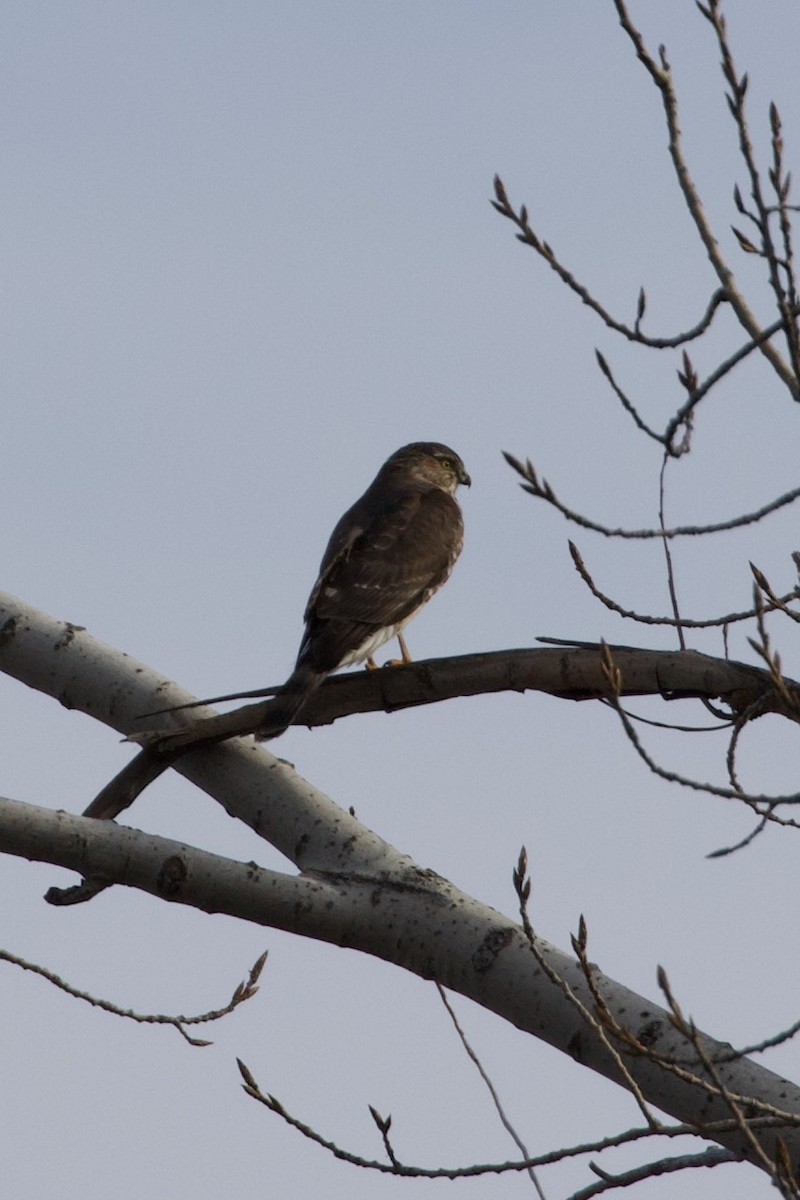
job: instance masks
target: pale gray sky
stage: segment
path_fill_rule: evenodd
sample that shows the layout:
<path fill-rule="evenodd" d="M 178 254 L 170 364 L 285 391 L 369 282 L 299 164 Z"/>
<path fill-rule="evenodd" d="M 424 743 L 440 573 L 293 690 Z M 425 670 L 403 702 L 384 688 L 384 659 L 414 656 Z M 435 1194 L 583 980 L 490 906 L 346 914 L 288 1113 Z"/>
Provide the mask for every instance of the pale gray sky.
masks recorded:
<path fill-rule="evenodd" d="M 499 451 L 530 457 L 568 503 L 614 525 L 655 522 L 659 458 L 608 393 L 593 360 L 598 345 L 657 426 L 679 403 L 678 359 L 625 349 L 564 289 L 488 204 L 495 171 L 570 267 L 627 320 L 645 283 L 652 332 L 673 332 L 697 321 L 715 284 L 671 180 L 660 104 L 607 2 L 191 3 L 7 2 L 0 47 L 5 434 L 0 445 L 3 587 L 139 657 L 202 695 L 282 681 L 294 661 L 305 600 L 333 522 L 399 444 L 428 437 L 454 445 L 474 479 L 463 501 L 468 540 L 453 579 L 408 632 L 415 657 L 528 645 L 540 634 L 672 646 L 670 633 L 628 628 L 585 593 L 565 549 L 572 535 L 604 590 L 639 611 L 669 611 L 658 548 L 611 544 L 576 529 L 520 492 Z M 40 980 L 5 967 L 0 1045 L 4 1180 L 8 1196 L 131 1200 L 145 1193 L 208 1200 L 221 1196 L 432 1197 L 448 1185 L 377 1178 L 333 1161 L 243 1096 L 235 1055 L 295 1113 L 352 1150 L 381 1155 L 367 1103 L 393 1115 L 397 1150 L 409 1162 L 454 1164 L 514 1156 L 429 984 L 356 954 L 163 904 L 119 887 L 79 910 L 53 911 L 40 895 L 68 873 L 4 859 L 0 873 L 5 948 L 49 966 L 78 986 L 140 1010 L 197 1012 L 221 1004 L 264 947 L 271 951 L 259 998 L 213 1031 L 214 1047 L 191 1051 L 175 1033 L 133 1026 L 67 999 Z M 279 746 L 300 772 L 400 848 L 506 913 L 516 910 L 510 875 L 522 842 L 530 850 L 535 927 L 562 947 L 585 913 L 594 957 L 610 975 L 655 998 L 655 964 L 665 964 L 686 1010 L 714 1035 L 745 1043 L 797 1019 L 798 969 L 790 909 L 797 863 L 792 834 L 771 833 L 738 858 L 708 863 L 703 855 L 750 828 L 736 807 L 659 784 L 633 756 L 608 710 L 512 694 L 289 732 Z M 668 520 L 702 522 L 746 511 L 797 485 L 797 414 L 755 362 L 740 370 L 700 417 L 693 454 L 669 474 Z M 618 1090 L 462 1000 L 455 1003 L 528 1146 L 538 1152 L 636 1123 L 638 1113 Z M 692 3 L 632 4 L 651 46 L 666 42 L 682 94 L 686 152 L 717 228 L 761 315 L 770 311 L 757 266 L 732 249 L 732 183 L 742 182 L 710 31 Z M 2 793 L 78 812 L 130 755 L 112 732 L 0 677 L 4 717 Z M 799 8 L 789 0 L 757 4 L 725 5 L 739 66 L 750 71 L 754 132 L 765 147 L 769 98 L 782 109 L 789 162 L 800 161 Z M 675 549 L 679 593 L 690 617 L 748 607 L 750 557 L 788 587 L 797 514 L 785 512 L 765 528 Z M 168 774 L 135 806 L 130 823 L 238 858 L 286 864 L 183 780 Z M 793 731 L 754 729 L 742 765 L 751 787 L 795 789 Z M 662 761 L 719 780 L 721 740 L 646 736 Z M 730 1195 L 729 1168 L 666 1185 L 687 1198 Z M 522 1178 L 456 1184 L 463 1198 L 523 1195 Z M 590 1182 L 585 1165 L 567 1165 L 543 1180 L 552 1199 Z M 707 368 L 743 338 L 726 320 L 696 363 Z M 766 1063 L 798 1079 L 800 1050 L 788 1046 Z M 767 1196 L 768 1180 L 743 1167 L 736 1191 Z M 782 629 L 786 671 L 800 670 Z M 716 635 L 691 644 L 719 653 Z M 751 656 L 737 631 L 731 653 Z"/>

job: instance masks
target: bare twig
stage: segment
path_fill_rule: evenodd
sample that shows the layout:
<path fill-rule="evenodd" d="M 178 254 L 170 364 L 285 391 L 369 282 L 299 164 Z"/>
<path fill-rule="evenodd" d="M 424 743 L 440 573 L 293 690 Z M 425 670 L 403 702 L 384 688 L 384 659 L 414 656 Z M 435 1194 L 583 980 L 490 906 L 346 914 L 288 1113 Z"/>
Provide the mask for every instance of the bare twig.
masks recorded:
<path fill-rule="evenodd" d="M 526 1171 L 530 1168 L 538 1168 L 658 1136 L 672 1138 L 698 1135 L 697 1127 L 688 1124 L 661 1126 L 656 1133 L 650 1126 L 629 1129 L 617 1135 L 578 1145 L 548 1152 L 527 1160 L 496 1163 L 479 1163 L 464 1167 L 443 1167 L 427 1168 L 396 1162 L 385 1162 L 367 1159 L 344 1149 L 289 1113 L 278 1098 L 261 1090 L 251 1071 L 241 1060 L 237 1060 L 244 1092 L 315 1144 L 325 1149 L 339 1160 L 384 1174 L 404 1177 L 453 1179 L 478 1177 L 483 1175 Z M 733 1120 L 704 1124 L 703 1131 L 708 1134 L 723 1133 L 734 1127 Z M 771 1118 L 763 1119 L 756 1117 L 754 1123 L 769 1127 L 773 1122 Z"/>
<path fill-rule="evenodd" d="M 640 415 L 637 408 L 618 383 L 605 356 L 596 350 L 596 356 L 600 369 L 625 409 L 642 431 L 665 447 L 671 457 L 678 457 L 685 452 L 685 437 L 676 445 L 675 438 L 679 431 L 684 428 L 699 404 L 723 378 L 755 351 L 787 327 L 794 328 L 800 305 L 795 302 L 786 316 L 782 316 L 766 327 L 756 336 L 751 338 L 716 367 L 701 383 L 695 376 L 687 398 L 668 422 L 663 433 L 659 433 L 648 425 Z"/>
<path fill-rule="evenodd" d="M 666 526 L 664 518 L 665 490 L 665 474 L 669 456 L 666 452 L 663 456 L 659 479 L 659 527 L 662 533 L 662 543 L 666 561 L 668 590 L 675 624 L 681 649 L 686 650 L 686 643 L 678 605 L 673 563 L 669 540 L 663 536 Z"/>
<path fill-rule="evenodd" d="M 639 429 L 661 445 L 665 445 L 665 439 L 663 434 L 657 432 L 646 423 L 639 413 L 636 407 L 618 383 L 606 358 L 600 351 L 596 349 L 595 354 L 599 368 L 624 408 L 632 418 Z"/>
<path fill-rule="evenodd" d="M 776 819 L 771 811 L 775 806 L 800 803 L 800 792 L 774 796 L 742 793 L 738 788 L 725 788 L 690 778 L 660 766 L 644 748 L 632 723 L 619 702 L 623 680 L 622 674 L 615 664 L 611 647 L 607 647 L 609 657 L 608 676 L 612 694 L 608 702 L 614 709 L 632 746 L 642 760 L 654 774 L 668 782 L 676 783 L 685 788 L 721 798 L 744 801 L 769 820 Z M 800 823 L 784 819 L 779 823 L 799 829 Z M 770 811 L 764 813 L 764 808 Z"/>
<path fill-rule="evenodd" d="M 585 564 L 582 554 L 573 542 L 569 540 L 568 545 L 573 562 L 578 573 L 592 594 L 606 607 L 622 617 L 642 624 L 674 626 L 677 620 L 673 617 L 644 614 L 623 607 L 599 589 Z M 701 619 L 681 618 L 680 623 L 683 627 L 693 629 L 716 628 L 751 619 L 757 616 L 758 609 L 754 606 L 749 609 L 730 613 L 717 617 Z M 766 610 L 779 609 L 796 620 L 800 619 L 798 615 L 786 607 L 788 602 L 800 598 L 800 587 L 795 587 L 792 591 L 781 597 L 771 594 Z"/>
<path fill-rule="evenodd" d="M 793 235 L 788 201 L 791 185 L 791 175 L 783 170 L 783 145 L 780 116 L 774 102 L 770 107 L 771 140 L 773 152 L 773 166 L 768 175 L 778 201 L 777 206 L 784 251 L 782 262 L 785 272 L 785 294 L 784 307 L 787 316 L 787 341 L 794 371 L 800 378 L 800 335 L 796 321 L 788 319 L 790 315 L 797 313 L 798 303 L 797 282 L 794 266 Z"/>
<path fill-rule="evenodd" d="M 798 350 L 798 332 L 792 311 L 792 301 L 796 302 L 792 263 L 790 224 L 786 203 L 788 196 L 788 180 L 784 180 L 782 168 L 782 145 L 780 119 L 774 102 L 770 107 L 773 159 L 770 179 L 778 198 L 785 253 L 783 259 L 777 253 L 770 226 L 771 209 L 765 198 L 760 173 L 757 166 L 745 109 L 748 80 L 746 74 L 740 75 L 735 65 L 727 35 L 726 23 L 718 0 L 710 0 L 708 7 L 698 3 L 698 9 L 713 27 L 720 52 L 723 76 L 730 90 L 726 97 L 738 134 L 740 153 L 749 177 L 751 195 L 755 208 L 755 223 L 758 231 L 761 254 L 768 266 L 768 279 L 774 294 L 777 307 L 782 316 L 794 375 L 794 399 L 800 399 L 797 388 L 800 377 L 800 354 Z"/>
<path fill-rule="evenodd" d="M 722 858 L 733 854 L 749 846 L 767 827 L 770 822 L 777 820 L 774 815 L 762 817 L 748 834 L 737 842 L 707 853 L 705 857 L 709 859 Z M 791 822 L 794 826 L 797 823 Z M 784 823 L 781 819 L 780 823 Z"/>
<path fill-rule="evenodd" d="M 660 47 L 658 63 L 650 54 L 639 31 L 634 25 L 628 13 L 624 0 L 614 0 L 620 23 L 633 45 L 639 60 L 645 68 L 661 97 L 668 133 L 669 152 L 678 183 L 698 234 L 725 295 L 750 339 L 757 339 L 764 334 L 758 321 L 738 287 L 733 273 L 723 256 L 718 242 L 711 227 L 695 184 L 689 171 L 683 151 L 677 100 L 668 59 L 664 47 Z M 795 399 L 800 399 L 800 383 L 796 375 L 768 339 L 761 342 L 760 350 Z M 746 87 L 746 77 L 739 81 L 733 72 L 730 81 L 735 93 L 741 92 L 742 100 Z"/>
<path fill-rule="evenodd" d="M 779 610 L 796 623 L 800 623 L 800 613 L 788 607 L 788 601 L 800 598 L 800 588 L 796 588 L 790 593 L 783 597 L 778 597 L 763 572 L 751 562 L 750 567 L 756 583 L 761 592 L 767 597 L 769 603 L 765 605 L 761 603 L 754 607 L 753 615 L 756 616 L 763 611 Z"/>
<path fill-rule="evenodd" d="M 528 916 L 528 904 L 531 888 L 531 882 L 527 872 L 527 853 L 524 845 L 520 851 L 518 862 L 513 873 L 513 881 L 519 904 L 521 923 L 532 953 L 547 976 L 562 992 L 569 1002 L 576 1010 L 591 1032 L 596 1036 L 610 1056 L 619 1072 L 623 1085 L 629 1089 L 645 1120 L 652 1129 L 658 1130 L 661 1125 L 650 1109 L 638 1085 L 628 1069 L 621 1054 L 608 1035 L 607 1009 L 595 986 L 592 968 L 585 956 L 581 956 L 581 946 L 585 952 L 586 938 L 586 926 L 582 916 L 580 920 L 580 935 L 578 939 L 573 938 L 573 947 L 578 955 L 588 984 L 597 1005 L 597 1015 L 593 1014 L 566 981 L 551 966 L 541 948 Z"/>
<path fill-rule="evenodd" d="M 782 670 L 780 655 L 772 650 L 770 638 L 765 624 L 765 608 L 760 587 L 757 580 L 754 586 L 754 601 L 757 612 L 756 616 L 758 633 L 758 639 L 748 639 L 750 645 L 766 664 L 769 672 L 774 690 L 788 710 L 800 711 L 800 704 L 796 695 L 788 689 Z"/>
<path fill-rule="evenodd" d="M 495 199 L 490 202 L 500 214 L 510 220 L 518 228 L 517 239 L 535 250 L 567 286 L 590 308 L 597 314 L 607 327 L 620 334 L 630 341 L 655 349 L 676 348 L 702 335 L 710 326 L 718 307 L 728 298 L 723 287 L 712 294 L 704 314 L 698 322 L 687 331 L 668 337 L 649 337 L 641 332 L 640 325 L 644 310 L 642 299 L 644 290 L 640 291 L 636 320 L 633 326 L 616 319 L 564 265 L 555 254 L 550 245 L 536 234 L 529 224 L 527 207 L 523 204 L 517 212 L 510 201 L 501 178 L 497 174 L 494 179 Z"/>
<path fill-rule="evenodd" d="M 617 1188 L 630 1186 L 642 1181 L 685 1170 L 718 1166 L 725 1163 L 737 1162 L 741 1159 L 731 1151 L 718 1147 L 712 1147 L 698 1154 L 677 1156 L 643 1164 L 621 1173 L 610 1174 L 601 1170 L 595 1163 L 589 1163 L 590 1169 L 600 1176 L 601 1181 L 581 1189 L 570 1196 L 567 1200 L 587 1200 Z"/>
<path fill-rule="evenodd" d="M 679 526 L 672 529 L 661 530 L 657 528 L 633 530 L 606 526 L 582 515 L 564 505 L 556 496 L 550 484 L 545 480 L 540 480 L 530 458 L 523 462 L 510 453 L 503 451 L 506 462 L 523 478 L 522 489 L 537 498 L 545 500 L 572 522 L 607 537 L 617 537 L 625 539 L 648 539 L 706 535 L 725 531 L 756 523 L 768 515 L 800 498 L 800 487 L 793 489 L 758 509 L 726 521 L 705 525 Z"/>
<path fill-rule="evenodd" d="M 441 1000 L 466 1053 L 475 1066 L 490 1095 L 501 1122 L 525 1160 L 530 1160 L 529 1151 L 506 1114 L 496 1089 L 476 1052 L 468 1040 L 464 1031 L 442 985 L 437 980 L 436 987 Z M 533 1168 L 529 1166 L 528 1174 L 532 1184 L 541 1200 L 545 1200 L 544 1192 Z"/>
<path fill-rule="evenodd" d="M 230 1001 L 224 1007 L 194 1016 L 172 1016 L 160 1014 L 144 1014 L 123 1008 L 83 990 L 74 987 L 49 969 L 22 958 L 8 951 L 0 949 L 0 959 L 36 974 L 67 994 L 104 1011 L 139 1023 L 169 1025 L 177 1029 L 189 1044 L 198 1047 L 209 1046 L 211 1042 L 191 1037 L 184 1027 L 218 1020 L 232 1012 L 241 1004 L 252 998 L 258 990 L 258 981 L 267 958 L 267 952 L 261 955 L 250 970 L 248 979 L 237 986 Z"/>
<path fill-rule="evenodd" d="M 373 1120 L 381 1135 L 385 1150 L 390 1163 L 395 1167 L 399 1167 L 400 1164 L 394 1151 L 389 1135 L 392 1119 L 391 1115 L 384 1118 L 373 1105 L 368 1105 L 369 1110 Z"/>
<path fill-rule="evenodd" d="M 761 1053 L 793 1039 L 800 1031 L 800 1019 L 786 1029 L 776 1034 L 752 1044 L 736 1049 L 731 1049 L 729 1053 L 715 1055 L 715 1062 L 722 1063 L 751 1056 L 756 1053 Z"/>
<path fill-rule="evenodd" d="M 765 1170 L 774 1176 L 774 1163 L 762 1146 L 743 1111 L 742 1098 L 734 1095 L 726 1086 L 715 1063 L 707 1053 L 693 1021 L 686 1020 L 673 993 L 665 969 L 658 967 L 658 981 L 670 1008 L 674 1025 L 693 1047 L 699 1063 L 712 1081 L 717 1093 L 727 1106 L 739 1129 L 745 1142 L 750 1146 L 754 1159 L 762 1164 Z"/>
<path fill-rule="evenodd" d="M 668 423 L 662 439 L 669 448 L 677 432 L 700 402 L 732 369 L 738 365 L 755 350 L 764 346 L 779 332 L 793 326 L 797 316 L 800 311 L 800 306 L 795 306 L 786 317 L 782 316 L 753 337 L 712 371 L 701 384 L 697 384 L 685 401 Z"/>

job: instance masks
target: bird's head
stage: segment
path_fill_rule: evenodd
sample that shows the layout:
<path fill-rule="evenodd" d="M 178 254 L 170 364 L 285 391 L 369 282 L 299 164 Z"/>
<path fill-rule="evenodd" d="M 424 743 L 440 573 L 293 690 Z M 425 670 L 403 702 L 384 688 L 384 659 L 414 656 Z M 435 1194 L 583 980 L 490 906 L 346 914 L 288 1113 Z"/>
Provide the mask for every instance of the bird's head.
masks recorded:
<path fill-rule="evenodd" d="M 397 471 L 418 480 L 431 484 L 452 495 L 459 485 L 471 486 L 471 480 L 459 455 L 445 444 L 430 442 L 416 442 L 403 447 L 394 453 L 386 462 L 385 468 L 393 473 Z"/>

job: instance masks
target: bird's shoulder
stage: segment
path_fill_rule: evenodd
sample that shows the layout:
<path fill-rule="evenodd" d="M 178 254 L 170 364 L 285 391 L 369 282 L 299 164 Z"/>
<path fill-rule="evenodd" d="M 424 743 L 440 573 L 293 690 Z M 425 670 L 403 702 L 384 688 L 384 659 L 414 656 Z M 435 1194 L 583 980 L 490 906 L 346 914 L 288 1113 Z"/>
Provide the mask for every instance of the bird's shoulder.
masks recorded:
<path fill-rule="evenodd" d="M 318 608 L 324 591 L 335 587 L 337 596 L 354 583 L 374 589 L 396 586 L 400 577 L 404 575 L 410 557 L 416 559 L 414 575 L 439 576 L 459 553 L 463 532 L 463 525 L 459 506 L 451 495 L 439 488 L 414 481 L 398 483 L 394 487 L 370 488 L 342 517 L 333 531 L 320 568 L 319 576 L 308 602 L 305 619 Z"/>

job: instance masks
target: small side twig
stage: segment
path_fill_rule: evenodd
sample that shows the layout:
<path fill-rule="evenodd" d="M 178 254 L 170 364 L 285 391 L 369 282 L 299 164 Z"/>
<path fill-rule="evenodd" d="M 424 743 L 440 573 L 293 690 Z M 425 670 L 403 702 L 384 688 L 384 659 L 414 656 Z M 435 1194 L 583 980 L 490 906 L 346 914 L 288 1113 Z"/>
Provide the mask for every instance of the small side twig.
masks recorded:
<path fill-rule="evenodd" d="M 631 41 L 637 56 L 660 94 L 667 128 L 669 152 L 678 185 L 699 237 L 724 292 L 739 322 L 753 341 L 764 335 L 756 317 L 739 289 L 733 272 L 725 259 L 705 211 L 703 204 L 684 155 L 677 99 L 666 49 L 661 45 L 657 61 L 648 49 L 640 32 L 631 20 L 624 0 L 614 0 L 621 26 Z M 769 339 L 765 339 L 758 348 L 795 399 L 800 398 L 800 381 Z M 732 87 L 740 90 L 742 99 L 747 86 L 746 77 L 738 79 L 732 70 Z M 714 1 L 707 10 L 700 5 L 700 11 L 707 16 L 719 7 Z M 727 47 L 723 39 L 720 44 L 724 56 Z"/>
<path fill-rule="evenodd" d="M 633 530 L 620 527 L 614 528 L 595 521 L 571 509 L 558 499 L 551 485 L 545 480 L 540 480 L 530 458 L 523 462 L 504 450 L 503 455 L 510 467 L 521 476 L 523 481 L 520 485 L 524 491 L 552 505 L 567 519 L 573 523 L 608 537 L 639 540 L 672 538 L 688 536 L 703 536 L 730 530 L 757 523 L 772 513 L 792 503 L 800 497 L 800 487 L 793 489 L 758 509 L 721 522 L 704 525 L 687 525 L 663 530 L 655 528 Z"/>
<path fill-rule="evenodd" d="M 539 1168 L 590 1154 L 598 1154 L 608 1149 L 631 1144 L 658 1136 L 671 1139 L 699 1135 L 696 1126 L 687 1124 L 660 1126 L 656 1131 L 650 1126 L 632 1128 L 611 1136 L 586 1143 L 546 1152 L 528 1160 L 490 1163 L 478 1163 L 463 1167 L 440 1167 L 430 1168 L 368 1159 L 344 1149 L 322 1135 L 311 1126 L 290 1114 L 278 1098 L 261 1090 L 251 1071 L 242 1061 L 237 1059 L 244 1092 L 315 1144 L 326 1150 L 334 1157 L 347 1163 L 383 1174 L 410 1178 L 449 1179 L 474 1178 L 489 1174 L 518 1173 L 532 1168 Z M 704 1124 L 703 1134 L 726 1133 L 735 1127 L 732 1119 Z M 757 1118 L 754 1123 L 772 1124 L 773 1117 Z"/>
<path fill-rule="evenodd" d="M 656 616 L 625 608 L 599 589 L 588 569 L 581 553 L 575 544 L 570 540 L 568 546 L 573 563 L 582 580 L 592 594 L 607 608 L 624 618 L 641 624 L 674 626 L 676 622 L 675 616 Z M 751 619 L 757 616 L 758 609 L 755 605 L 749 609 L 728 613 L 718 617 L 698 619 L 680 617 L 680 624 L 686 629 L 700 629 L 717 628 Z M 800 587 L 796 587 L 781 597 L 771 594 L 766 610 L 778 609 L 795 620 L 800 616 L 786 607 L 789 601 L 800 599 Z"/>
<path fill-rule="evenodd" d="M 673 782 L 689 789 L 726 799 L 742 800 L 770 820 L 778 819 L 771 811 L 774 806 L 800 803 L 800 792 L 774 796 L 742 793 L 737 789 L 720 787 L 707 782 L 695 780 L 660 766 L 644 748 L 629 718 L 620 704 L 622 681 L 620 673 L 614 664 L 611 649 L 603 643 L 605 656 L 605 671 L 612 693 L 607 702 L 615 711 L 629 740 L 639 756 L 652 772 L 668 782 Z M 780 818 L 781 824 L 800 829 L 800 822 Z M 765 806 L 770 810 L 766 815 L 761 810 Z"/>
<path fill-rule="evenodd" d="M 390 1162 L 394 1167 L 399 1168 L 400 1164 L 395 1153 L 389 1137 L 389 1132 L 391 1127 L 392 1119 L 391 1115 L 385 1118 L 381 1115 L 375 1107 L 370 1104 L 368 1107 L 371 1115 L 381 1135 L 386 1152 Z"/>
<path fill-rule="evenodd" d="M 667 1002 L 675 1028 L 682 1034 L 693 1047 L 698 1061 L 715 1087 L 717 1093 L 729 1110 L 744 1140 L 750 1147 L 754 1156 L 770 1174 L 774 1174 L 774 1164 L 759 1141 L 745 1116 L 740 1098 L 732 1093 L 725 1084 L 716 1065 L 707 1053 L 693 1021 L 686 1019 L 672 991 L 666 971 L 660 965 L 657 974 L 658 982 Z"/>
<path fill-rule="evenodd" d="M 696 324 L 685 332 L 666 337 L 649 337 L 641 332 L 641 322 L 644 314 L 643 289 L 639 293 L 636 319 L 633 326 L 615 318 L 567 268 L 558 258 L 550 245 L 536 234 L 529 223 L 527 206 L 521 205 L 517 212 L 510 201 L 502 179 L 497 174 L 494 179 L 494 199 L 489 202 L 504 217 L 511 221 L 517 228 L 517 239 L 537 252 L 558 276 L 579 299 L 596 313 L 606 326 L 632 342 L 656 349 L 675 348 L 699 337 L 708 329 L 718 308 L 727 298 L 724 288 L 717 289 L 711 296 L 704 314 Z"/>
<path fill-rule="evenodd" d="M 187 1033 L 185 1027 L 216 1021 L 229 1014 L 241 1004 L 252 998 L 258 992 L 258 982 L 267 958 L 266 950 L 251 967 L 247 980 L 239 983 L 235 989 L 231 999 L 225 1006 L 195 1016 L 154 1014 L 143 1014 L 120 1006 L 75 987 L 47 968 L 24 959 L 8 951 L 0 949 L 0 960 L 5 961 L 38 975 L 66 994 L 107 1012 L 139 1023 L 169 1025 L 177 1029 L 189 1044 L 198 1047 L 204 1047 L 213 1044 L 209 1041 L 194 1038 Z"/>
<path fill-rule="evenodd" d="M 477 1054 L 468 1039 L 463 1029 L 442 985 L 437 980 L 436 987 L 441 1000 L 466 1053 L 475 1066 L 490 1095 L 501 1122 L 526 1161 L 531 1157 L 526 1146 L 506 1114 L 496 1089 Z M 541 1200 L 545 1200 L 544 1193 L 533 1167 L 528 1167 L 528 1175 Z"/>
<path fill-rule="evenodd" d="M 598 1038 L 615 1063 L 621 1078 L 630 1091 L 645 1120 L 653 1130 L 660 1130 L 660 1123 L 651 1111 L 638 1085 L 628 1069 L 620 1053 L 610 1039 L 603 1016 L 606 1007 L 594 985 L 593 970 L 589 967 L 588 975 L 584 972 L 591 992 L 597 1005 L 597 1015 L 593 1014 L 564 979 L 552 968 L 541 948 L 530 921 L 528 909 L 531 887 L 531 882 L 527 872 L 527 852 L 523 845 L 513 875 L 513 883 L 518 898 L 521 923 L 532 953 L 550 981 L 558 987 L 580 1015 L 582 1019 Z M 586 946 L 586 924 L 581 916 L 578 939 L 573 938 L 573 947 L 578 954 L 581 946 Z"/>
<path fill-rule="evenodd" d="M 665 475 L 669 456 L 666 452 L 663 456 L 659 479 L 659 527 L 662 533 L 662 544 L 666 562 L 668 591 L 680 647 L 682 651 L 686 649 L 686 642 L 681 620 L 677 598 L 673 561 L 670 546 L 669 539 L 663 536 L 666 526 L 664 517 L 665 509 Z"/>
<path fill-rule="evenodd" d="M 734 1152 L 718 1147 L 711 1147 L 703 1152 L 672 1157 L 644 1164 L 624 1172 L 611 1174 L 602 1170 L 594 1163 L 589 1163 L 590 1169 L 600 1176 L 601 1182 L 589 1185 L 572 1194 L 567 1200 L 587 1200 L 617 1188 L 627 1187 L 643 1181 L 684 1170 L 715 1167 L 721 1164 L 742 1161 Z"/>

